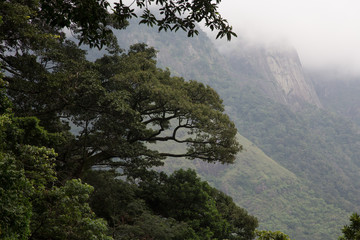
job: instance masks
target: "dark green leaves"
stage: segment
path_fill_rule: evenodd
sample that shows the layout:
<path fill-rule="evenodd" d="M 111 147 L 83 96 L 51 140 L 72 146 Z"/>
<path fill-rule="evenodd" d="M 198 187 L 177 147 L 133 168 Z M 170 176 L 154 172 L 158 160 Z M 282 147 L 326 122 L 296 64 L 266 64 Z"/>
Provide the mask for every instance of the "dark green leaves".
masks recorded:
<path fill-rule="evenodd" d="M 206 27 L 209 27 L 211 31 L 217 30 L 219 31 L 216 38 L 223 38 L 225 35 L 229 41 L 232 37 L 237 35 L 232 31 L 232 27 L 228 25 L 227 20 L 222 18 L 217 9 L 220 2 L 219 0 L 214 3 L 210 0 L 192 1 L 185 0 L 177 1 L 164 1 L 144 0 L 137 2 L 139 8 L 146 8 L 141 16 L 142 20 L 139 22 L 142 24 L 146 24 L 149 26 L 159 26 L 159 31 L 163 30 L 168 31 L 166 30 L 176 31 L 181 29 L 187 32 L 189 37 L 192 37 L 200 32 L 194 28 L 196 27 L 195 23 L 204 21 Z M 151 4 L 153 1 L 159 8 L 158 14 L 153 14 L 147 4 Z"/>
<path fill-rule="evenodd" d="M 179 170 L 168 176 L 162 173 L 151 181 L 142 182 L 139 184 L 142 197 L 154 212 L 168 218 L 174 218 L 175 220 L 185 222 L 193 229 L 196 234 L 197 239 L 253 239 L 253 232 L 257 225 L 257 219 L 247 214 L 245 210 L 240 208 L 235 205 L 230 197 L 209 186 L 207 182 L 201 181 L 193 170 Z"/>
<path fill-rule="evenodd" d="M 287 235 L 279 231 L 271 232 L 273 231 L 268 231 L 262 230 L 264 231 L 256 231 L 257 239 L 262 240 L 291 240 Z"/>
<path fill-rule="evenodd" d="M 56 150 L 59 154 L 58 165 L 67 168 L 66 172 L 73 177 L 79 177 L 94 165 L 103 165 L 124 168 L 126 174 L 162 164 L 161 160 L 167 157 L 185 157 L 191 159 L 200 159 L 211 162 L 233 163 L 236 154 L 241 148 L 235 140 L 236 128 L 224 112 L 222 102 L 217 93 L 209 87 L 195 81 L 186 81 L 182 78 L 171 77 L 170 72 L 156 68 L 156 50 L 143 44 L 132 45 L 128 52 L 121 55 L 105 56 L 94 63 L 85 60 L 84 53 L 68 41 L 63 44 L 56 44 L 43 51 L 37 51 L 37 58 L 20 57 L 25 63 L 21 65 L 12 64 L 14 75 L 5 78 L 11 84 L 8 93 L 13 98 L 16 112 L 25 116 L 37 116 L 50 131 L 65 133 L 68 129 L 65 123 L 71 123 L 77 130 L 76 139 L 68 138 L 65 143 L 57 145 Z M 164 143 L 180 146 L 181 151 L 170 152 L 163 147 Z M 32 67 L 32 74 L 28 67 L 30 62 Z M 149 146 L 156 143 L 156 148 Z M 115 158 L 121 160 L 111 161 Z M 18 76 L 30 76 L 26 78 Z"/>
<path fill-rule="evenodd" d="M 353 213 L 350 217 L 350 223 L 349 225 L 345 225 L 343 229 L 342 230 L 343 236 L 340 237 L 339 240 L 359 240 L 360 238 L 360 217 L 357 213 Z"/>

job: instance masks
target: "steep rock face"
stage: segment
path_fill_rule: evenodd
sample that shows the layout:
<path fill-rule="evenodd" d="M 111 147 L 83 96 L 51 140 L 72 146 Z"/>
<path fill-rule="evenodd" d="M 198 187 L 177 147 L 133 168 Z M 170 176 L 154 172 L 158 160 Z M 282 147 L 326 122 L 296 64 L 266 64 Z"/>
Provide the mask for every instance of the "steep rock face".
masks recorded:
<path fill-rule="evenodd" d="M 310 81 L 305 77 L 300 60 L 296 51 L 291 48 L 283 48 L 280 50 L 274 47 L 267 48 L 251 46 L 251 47 L 238 43 L 235 51 L 228 53 L 223 53 L 230 58 L 230 64 L 235 72 L 240 76 L 245 74 L 245 77 L 240 78 L 238 84 L 243 85 L 244 80 L 248 84 L 252 85 L 259 89 L 267 96 L 275 101 L 289 106 L 293 109 L 298 109 L 306 104 L 310 104 L 321 108 L 321 104 L 311 81 Z"/>
<path fill-rule="evenodd" d="M 305 102 L 320 107 L 321 105 L 317 95 L 313 86 L 309 81 L 307 81 L 304 75 L 300 61 L 296 51 L 293 51 L 286 53 L 271 51 L 266 58 L 269 69 L 272 74 L 273 78 L 283 92 L 283 97 L 286 102 L 291 105 L 296 104 L 299 102 Z"/>

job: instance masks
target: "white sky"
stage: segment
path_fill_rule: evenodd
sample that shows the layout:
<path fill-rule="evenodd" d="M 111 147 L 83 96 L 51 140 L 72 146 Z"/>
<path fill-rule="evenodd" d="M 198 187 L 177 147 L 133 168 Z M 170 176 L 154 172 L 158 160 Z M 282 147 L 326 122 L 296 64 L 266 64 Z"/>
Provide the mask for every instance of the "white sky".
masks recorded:
<path fill-rule="evenodd" d="M 297 49 L 303 64 L 306 67 L 324 68 L 325 67 L 338 68 L 346 72 L 360 74 L 360 0 L 222 0 L 219 11 L 223 17 L 227 19 L 239 36 L 257 42 L 271 43 L 276 42 L 288 42 Z"/>

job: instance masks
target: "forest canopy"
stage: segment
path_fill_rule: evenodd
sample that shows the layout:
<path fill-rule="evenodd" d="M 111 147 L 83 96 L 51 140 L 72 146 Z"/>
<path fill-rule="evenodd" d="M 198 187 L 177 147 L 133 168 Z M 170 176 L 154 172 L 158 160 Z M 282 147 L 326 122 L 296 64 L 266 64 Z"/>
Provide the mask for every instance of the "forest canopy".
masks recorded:
<path fill-rule="evenodd" d="M 113 51 L 93 62 L 86 60 L 86 52 L 78 48 L 77 44 L 66 39 L 62 31 L 65 26 L 73 30 L 81 42 L 94 47 L 111 46 L 110 26 L 125 27 L 128 17 L 135 17 L 135 12 L 120 2 L 115 5 L 113 14 L 108 12 L 109 3 L 105 1 L 34 1 L 1 1 L 0 6 L 0 58 L 2 70 L 0 100 L 0 237 L 10 239 L 195 239 L 213 238 L 252 239 L 257 225 L 256 219 L 234 204 L 231 198 L 211 187 L 197 177 L 195 172 L 182 170 L 169 176 L 163 173 L 154 171 L 152 167 L 161 165 L 166 157 L 183 157 L 211 162 L 232 163 L 241 147 L 235 140 L 236 128 L 224 111 L 222 101 L 213 89 L 200 83 L 171 76 L 170 72 L 156 67 L 156 50 L 143 44 L 134 44 L 127 52 Z M 216 11 L 218 2 L 204 1 L 191 2 L 185 1 L 156 1 L 160 8 L 160 14 L 165 16 L 162 20 L 154 17 L 146 5 L 155 1 L 137 1 L 137 7 L 145 9 L 142 23 L 154 24 L 165 30 L 185 29 L 191 35 L 196 34 L 194 22 L 204 20 L 210 28 L 220 30 L 220 37 L 233 35 L 226 22 Z M 173 152 L 151 146 L 167 142 L 181 145 L 182 152 Z M 172 203 L 185 200 L 196 207 L 185 209 Z"/>

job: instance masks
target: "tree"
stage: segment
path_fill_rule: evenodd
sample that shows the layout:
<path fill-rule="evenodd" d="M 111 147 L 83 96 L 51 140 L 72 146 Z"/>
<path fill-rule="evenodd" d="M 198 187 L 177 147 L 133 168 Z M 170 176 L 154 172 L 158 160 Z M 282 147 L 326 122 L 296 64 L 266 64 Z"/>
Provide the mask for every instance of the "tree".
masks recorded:
<path fill-rule="evenodd" d="M 276 232 L 271 231 L 267 231 L 263 230 L 261 231 L 256 231 L 255 233 L 258 238 L 256 239 L 261 240 L 290 240 L 289 236 L 279 231 L 274 231 Z"/>
<path fill-rule="evenodd" d="M 139 182 L 141 196 L 153 211 L 158 214 L 167 218 L 174 218 L 175 220 L 187 223 L 194 231 L 199 239 L 247 239 L 249 240 L 255 238 L 253 233 L 257 225 L 257 219 L 249 215 L 245 210 L 238 207 L 233 203 L 232 199 L 219 191 L 211 187 L 207 182 L 201 181 L 193 170 L 179 170 L 168 176 L 162 173 L 154 177 L 152 181 Z"/>
<path fill-rule="evenodd" d="M 17 168 L 13 157 L 2 152 L 0 152 L 0 217 L 0 239 L 26 239 L 30 234 L 31 204 L 24 192 L 30 191 L 31 185 L 25 176 L 23 171 Z"/>
<path fill-rule="evenodd" d="M 120 0 L 111 5 L 110 1 L 102 0 L 86 0 L 78 1 L 72 0 L 68 1 L 54 0 L 50 1 L 44 0 L 36 0 L 24 2 L 17 0 L 12 1 L 2 1 L 0 4 L 0 16 L 2 16 L 4 23 L 0 28 L 1 35 L 0 40 L 3 44 L 0 46 L 10 46 L 14 44 L 25 43 L 32 45 L 36 44 L 30 41 L 35 38 L 37 34 L 50 36 L 49 34 L 60 35 L 63 28 L 71 29 L 80 41 L 90 45 L 90 47 L 96 47 L 100 48 L 106 45 L 114 45 L 115 43 L 111 27 L 122 29 L 128 25 L 127 19 L 140 16 L 140 23 L 152 26 L 158 26 L 159 30 L 168 30 L 175 31 L 181 29 L 187 32 L 189 36 L 198 35 L 195 23 L 203 21 L 211 30 L 218 30 L 217 38 L 226 36 L 229 41 L 232 36 L 236 36 L 226 19 L 222 18 L 217 10 L 220 0 L 213 1 L 211 0 L 189 1 L 143 0 L 134 2 L 127 5 Z"/>
<path fill-rule="evenodd" d="M 232 163 L 241 146 L 235 140 L 236 128 L 225 113 L 222 101 L 214 90 L 197 82 L 171 76 L 169 71 L 156 68 L 156 51 L 143 44 L 133 45 L 127 53 L 121 53 L 115 44 L 111 55 L 104 57 L 93 63 L 86 60 L 84 51 L 80 50 L 73 42 L 65 40 L 62 27 L 70 27 L 79 38 L 81 42 L 100 48 L 113 40 L 109 26 L 124 27 L 128 18 L 135 17 L 135 11 L 121 2 L 115 4 L 112 15 L 108 13 L 109 3 L 103 0 L 65 1 L 48 1 L 42 0 L 20 1 L 0 1 L 0 54 L 0 59 L 5 75 L 2 83 L 6 92 L 1 92 L 1 108 L 11 101 L 14 112 L 2 109 L 0 138 L 0 156 L 5 158 L 4 163 L 0 161 L 0 173 L 9 178 L 2 178 L 0 212 L 9 219 L 0 219 L 1 236 L 40 239 L 108 239 L 106 223 L 93 213 L 88 203 L 93 188 L 77 179 L 94 169 L 103 166 L 124 170 L 123 174 L 138 182 L 152 181 L 156 173 L 149 171 L 150 167 L 161 165 L 165 157 L 185 157 L 191 159 L 197 158 L 210 162 Z M 112 224 L 114 236 L 130 239 L 159 238 L 167 239 L 208 238 L 214 236 L 243 237 L 244 227 L 237 220 L 230 223 L 220 214 L 209 186 L 196 180 L 196 174 L 179 174 L 165 179 L 166 187 L 175 186 L 177 181 L 191 181 L 196 188 L 182 191 L 200 209 L 192 208 L 184 220 L 179 209 L 168 209 L 159 214 L 145 203 L 138 192 L 135 199 L 130 198 L 126 212 L 141 209 L 128 218 L 127 224 L 114 223 L 123 212 L 111 215 L 107 209 L 97 209 L 97 213 L 103 216 Z M 216 12 L 218 1 L 150 1 L 135 1 L 138 7 L 144 9 L 141 23 L 159 26 L 159 30 L 186 30 L 190 36 L 197 33 L 194 23 L 203 20 L 211 30 L 219 29 L 218 37 L 235 35 L 226 21 Z M 182 151 L 170 152 L 150 147 L 153 143 L 173 142 Z M 160 7 L 159 14 L 164 17 L 157 18 L 146 5 L 154 2 Z M 172 200 L 179 199 L 184 200 L 184 196 L 173 196 Z M 24 194 L 16 194 L 20 188 L 25 188 Z M 170 206 L 169 198 L 162 200 Z M 118 187 L 132 188 L 125 184 Z M 203 214 L 204 220 L 196 215 Z M 240 215 L 244 212 L 235 210 Z M 257 221 L 251 219 L 251 224 Z"/>
<path fill-rule="evenodd" d="M 83 183 L 79 179 L 74 179 L 66 182 L 64 186 L 51 188 L 50 191 L 40 193 L 35 195 L 32 203 L 33 205 L 33 213 L 31 225 L 31 238 L 38 239 L 92 239 L 111 240 L 112 238 L 107 235 L 108 229 L 106 221 L 97 217 L 88 204 L 89 197 L 94 188 L 89 185 Z"/>
<path fill-rule="evenodd" d="M 190 159 L 198 158 L 210 162 L 233 163 L 236 154 L 241 148 L 235 139 L 236 128 L 224 112 L 222 102 L 217 93 L 209 87 L 194 81 L 187 82 L 181 78 L 171 77 L 170 72 L 156 68 L 155 50 L 143 44 L 133 45 L 128 52 L 121 55 L 106 56 L 93 63 L 86 61 L 84 52 L 69 42 L 62 45 L 47 49 L 43 52 L 39 51 L 36 59 L 41 62 L 23 60 L 25 64 L 16 67 L 16 74 L 4 78 L 9 82 L 8 93 L 13 98 L 15 111 L 21 116 L 37 116 L 50 132 L 62 132 L 68 137 L 65 141 L 55 147 L 58 157 L 58 171 L 70 173 L 68 177 L 79 177 L 93 166 L 106 166 L 121 167 L 127 175 L 139 176 L 149 167 L 161 165 L 165 157 L 186 157 Z M 176 153 L 162 151 L 151 148 L 149 144 L 169 142 L 179 145 L 182 150 Z M 75 138 L 65 134 L 69 129 L 69 122 L 78 129 Z M 30 69 L 25 66 L 31 63 L 31 78 L 24 79 Z"/>
<path fill-rule="evenodd" d="M 116 172 L 106 171 L 91 171 L 84 177 L 85 181 L 94 186 L 95 190 L 91 197 L 90 207 L 95 211 L 96 215 L 105 219 L 108 223 L 114 239 L 193 239 L 196 235 L 192 228 L 186 223 L 177 221 L 172 218 L 166 218 L 153 212 L 145 202 L 139 195 L 140 190 L 137 185 L 116 178 Z"/>
<path fill-rule="evenodd" d="M 168 176 L 163 173 L 153 172 L 145 181 L 141 181 L 136 184 L 114 178 L 115 173 L 106 171 L 92 171 L 86 175 L 85 180 L 96 188 L 89 203 L 98 216 L 107 220 L 112 231 L 114 239 L 234 239 L 249 240 L 254 238 L 254 231 L 257 226 L 257 219 L 249 214 L 243 209 L 235 205 L 231 198 L 210 186 L 199 178 L 193 170 L 179 170 Z"/>
<path fill-rule="evenodd" d="M 217 94 L 210 88 L 193 81 L 187 82 L 180 78 L 171 77 L 170 73 L 156 68 L 155 51 L 140 45 L 135 46 L 126 54 L 105 57 L 94 64 L 85 60 L 85 53 L 69 41 L 65 41 L 61 29 L 65 27 L 71 27 L 78 30 L 83 41 L 101 47 L 107 24 L 109 2 L 89 0 L 83 1 L 40 1 L 17 2 L 0 1 L 0 15 L 4 21 L 0 25 L 0 60 L 6 73 L 7 93 L 14 104 L 14 109 L 17 116 L 36 116 L 47 130 L 53 133 L 60 132 L 65 140 L 60 144 L 50 146 L 59 154 L 57 168 L 61 179 L 81 176 L 83 172 L 95 165 L 107 165 L 122 166 L 128 173 L 160 164 L 162 159 L 169 156 L 177 157 L 198 158 L 211 162 L 216 161 L 230 163 L 234 160 L 234 156 L 240 149 L 234 138 L 236 131 L 234 125 L 223 112 L 221 101 Z M 224 22 L 216 12 L 218 1 L 214 4 L 209 1 L 170 1 L 155 1 L 162 7 L 160 11 L 166 20 L 155 20 L 150 15 L 146 17 L 142 15 L 144 21 L 157 22 L 163 29 L 192 28 L 190 22 L 206 20 L 210 27 L 215 29 Z M 148 143 L 170 142 L 170 141 L 183 145 L 186 150 L 179 154 L 158 151 L 150 149 Z M 120 2 L 113 7 L 117 19 L 135 16 L 133 11 Z M 78 136 L 69 133 L 70 127 L 63 120 L 75 125 L 80 131 Z M 155 3 L 151 1 L 136 1 L 137 6 L 150 12 L 145 3 Z M 190 11 L 185 20 L 180 20 L 187 8 Z M 145 94 L 150 94 L 151 98 L 144 98 Z M 113 72 L 104 72 L 107 67 Z M 115 157 L 121 161 L 114 162 Z M 92 14 L 90 18 L 86 13 Z"/>
<path fill-rule="evenodd" d="M 350 223 L 349 225 L 345 225 L 342 230 L 343 236 L 339 237 L 339 240 L 359 240 L 360 238 L 360 217 L 357 213 L 353 213 L 350 217 Z"/>
<path fill-rule="evenodd" d="M 158 26 L 159 30 L 176 30 L 181 29 L 188 32 L 188 36 L 198 35 L 195 23 L 205 21 L 205 26 L 213 30 L 218 30 L 217 38 L 226 36 L 228 40 L 237 35 L 232 31 L 232 27 L 228 25 L 226 19 L 223 19 L 217 10 L 220 0 L 213 1 L 209 0 L 191 1 L 187 0 L 183 1 L 149 0 L 145 0 L 137 1 L 127 5 L 121 0 L 116 1 L 112 7 L 109 2 L 104 0 L 98 1 L 91 0 L 75 1 L 49 1 L 41 0 L 39 6 L 41 10 L 41 18 L 48 20 L 51 27 L 66 27 L 74 29 L 80 39 L 80 43 L 84 41 L 92 46 L 102 47 L 106 42 L 106 37 L 110 35 L 111 31 L 109 25 L 119 28 L 125 28 L 128 23 L 128 19 L 135 17 L 139 14 L 141 19 L 140 23 L 152 26 Z"/>
<path fill-rule="evenodd" d="M 54 166 L 56 155 L 53 149 L 45 147 L 56 141 L 61 141 L 61 136 L 49 133 L 39 126 L 39 120 L 33 117 L 14 117 L 11 111 L 11 103 L 6 96 L 2 90 L 0 96 L 1 113 L 0 118 L 0 239 L 55 239 L 55 235 L 62 239 L 90 239 L 95 237 L 99 239 L 110 239 L 107 235 L 107 225 L 102 219 L 98 219 L 91 210 L 87 203 L 90 194 L 92 190 L 90 186 L 83 184 L 78 180 L 67 181 L 64 186 L 58 186 Z"/>
<path fill-rule="evenodd" d="M 220 213 L 222 217 L 228 222 L 230 226 L 229 228 L 230 236 L 225 236 L 229 239 L 254 239 L 255 235 L 254 229 L 258 228 L 258 220 L 254 217 L 248 214 L 246 210 L 236 205 L 231 197 L 218 190 L 214 188 L 211 188 L 211 197 L 215 199 L 216 207 Z"/>

